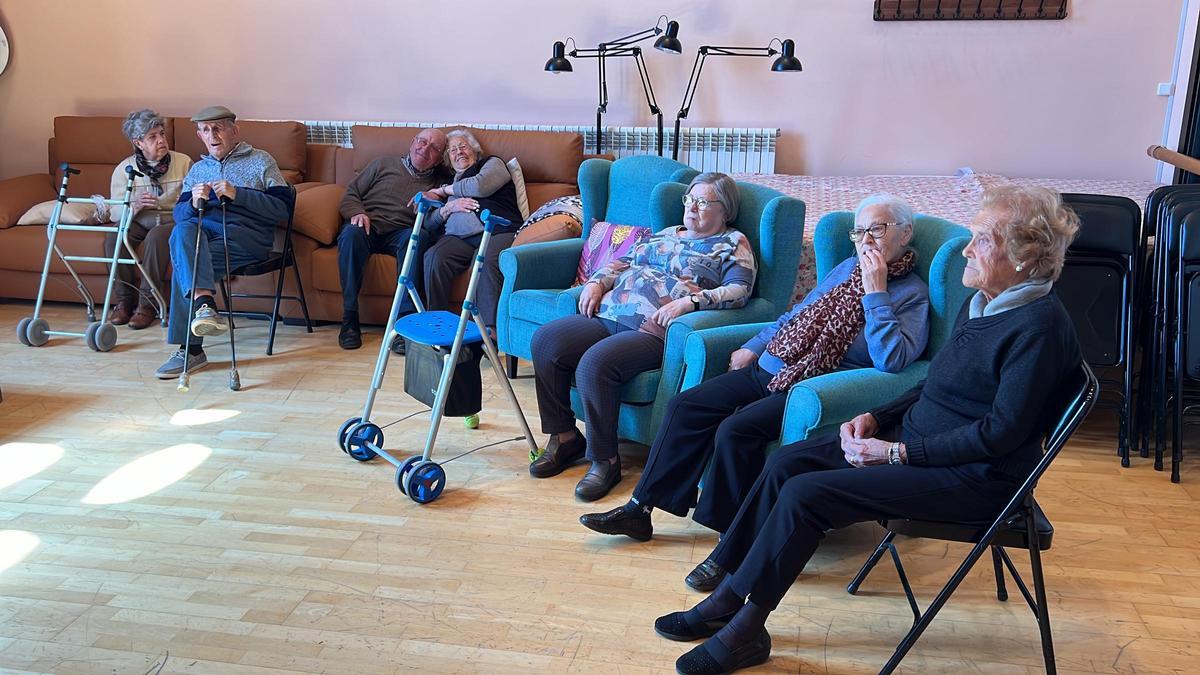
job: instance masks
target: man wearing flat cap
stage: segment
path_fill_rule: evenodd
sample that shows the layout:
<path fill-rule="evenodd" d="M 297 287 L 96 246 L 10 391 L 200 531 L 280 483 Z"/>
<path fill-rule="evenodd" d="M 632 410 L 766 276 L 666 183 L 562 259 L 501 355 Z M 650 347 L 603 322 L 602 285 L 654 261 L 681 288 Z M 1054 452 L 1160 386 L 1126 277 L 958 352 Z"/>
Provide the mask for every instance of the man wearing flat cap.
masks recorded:
<path fill-rule="evenodd" d="M 212 106 L 203 109 L 190 119 L 197 124 L 197 134 L 209 152 L 193 165 L 185 177 L 180 198 L 173 211 L 176 224 L 170 238 L 172 268 L 172 308 L 184 308 L 194 298 L 195 311 L 192 316 L 178 309 L 171 312 L 168 325 L 168 343 L 180 347 L 155 373 L 161 380 L 179 376 L 187 359 L 189 373 L 208 364 L 202 348 L 203 336 L 223 334 L 229 326 L 217 311 L 214 297 L 217 280 L 226 275 L 225 254 L 227 245 L 229 265 L 234 269 L 266 259 L 271 253 L 276 225 L 288 217 L 292 193 L 271 155 L 242 141 L 234 112 L 223 106 Z M 224 231 L 228 239 L 223 239 L 221 201 L 226 203 Z M 199 222 L 198 205 L 203 202 L 205 211 L 203 223 Z M 200 228 L 199 254 L 196 258 L 197 228 Z M 193 275 L 193 259 L 197 261 Z"/>

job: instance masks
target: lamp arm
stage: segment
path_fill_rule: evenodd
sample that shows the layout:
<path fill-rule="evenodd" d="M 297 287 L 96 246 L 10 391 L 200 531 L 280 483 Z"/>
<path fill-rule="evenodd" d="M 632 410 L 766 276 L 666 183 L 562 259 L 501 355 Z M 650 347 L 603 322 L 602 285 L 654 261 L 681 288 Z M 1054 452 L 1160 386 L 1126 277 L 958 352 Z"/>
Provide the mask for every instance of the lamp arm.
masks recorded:
<path fill-rule="evenodd" d="M 635 50 L 634 57 L 647 101 L 651 114 L 659 114 L 660 110 L 656 100 L 651 81 L 643 59 L 642 53 L 640 48 Z"/>
<path fill-rule="evenodd" d="M 677 114 L 677 119 L 683 119 L 688 116 L 696 90 L 698 86 L 698 81 L 708 54 L 707 47 L 702 47 L 698 51 L 689 80 L 682 99 L 680 108 Z"/>
<path fill-rule="evenodd" d="M 660 27 L 664 20 L 669 20 L 666 15 L 660 15 L 659 19 L 653 27 L 624 36 L 611 41 L 604 42 L 599 45 L 601 49 L 617 47 L 625 47 L 653 36 L 661 34 L 664 29 Z"/>

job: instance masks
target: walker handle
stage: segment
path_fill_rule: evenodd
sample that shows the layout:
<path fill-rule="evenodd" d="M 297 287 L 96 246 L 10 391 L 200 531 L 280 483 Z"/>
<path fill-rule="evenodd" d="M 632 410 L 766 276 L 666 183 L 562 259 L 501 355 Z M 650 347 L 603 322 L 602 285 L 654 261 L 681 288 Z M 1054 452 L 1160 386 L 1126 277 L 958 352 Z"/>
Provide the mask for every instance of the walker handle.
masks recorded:
<path fill-rule="evenodd" d="M 492 231 L 496 228 L 511 225 L 511 221 L 498 215 L 493 214 L 485 208 L 480 215 L 480 220 L 484 222 L 485 230 Z"/>
<path fill-rule="evenodd" d="M 81 173 L 81 171 L 77 169 L 72 168 L 68 163 L 65 162 L 60 165 L 60 169 L 64 172 L 64 175 L 77 175 Z"/>
<path fill-rule="evenodd" d="M 142 173 L 137 171 L 132 165 L 125 166 L 125 172 L 129 178 L 138 177 L 142 177 L 145 175 Z"/>
<path fill-rule="evenodd" d="M 418 212 L 423 212 L 427 213 L 433 209 L 442 207 L 444 203 L 429 198 L 425 196 L 424 192 L 418 192 L 414 199 L 415 205 Z"/>

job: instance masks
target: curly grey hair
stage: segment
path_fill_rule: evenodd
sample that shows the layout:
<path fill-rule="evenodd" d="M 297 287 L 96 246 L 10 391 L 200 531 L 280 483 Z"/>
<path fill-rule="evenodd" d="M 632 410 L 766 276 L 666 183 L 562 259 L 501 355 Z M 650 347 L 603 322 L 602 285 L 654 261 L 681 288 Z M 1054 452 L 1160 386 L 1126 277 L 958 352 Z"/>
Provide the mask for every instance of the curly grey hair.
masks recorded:
<path fill-rule="evenodd" d="M 463 138 L 472 149 L 476 155 L 476 161 L 482 158 L 484 154 L 482 147 L 474 135 L 470 131 L 463 129 L 457 129 L 446 134 L 447 144 L 447 149 L 444 155 L 445 164 L 449 165 L 450 161 L 449 144 L 456 138 Z"/>
<path fill-rule="evenodd" d="M 147 108 L 132 112 L 127 116 L 122 125 L 122 131 L 126 138 L 132 143 L 145 137 L 146 134 L 156 127 L 165 129 L 165 119 L 154 111 Z"/>
<path fill-rule="evenodd" d="M 726 224 L 730 223 L 736 220 L 739 211 L 740 195 L 736 181 L 726 174 L 718 172 L 706 172 L 698 174 L 689 184 L 687 190 L 688 194 L 696 184 L 706 184 L 711 185 L 716 193 L 718 202 L 722 205 Z"/>

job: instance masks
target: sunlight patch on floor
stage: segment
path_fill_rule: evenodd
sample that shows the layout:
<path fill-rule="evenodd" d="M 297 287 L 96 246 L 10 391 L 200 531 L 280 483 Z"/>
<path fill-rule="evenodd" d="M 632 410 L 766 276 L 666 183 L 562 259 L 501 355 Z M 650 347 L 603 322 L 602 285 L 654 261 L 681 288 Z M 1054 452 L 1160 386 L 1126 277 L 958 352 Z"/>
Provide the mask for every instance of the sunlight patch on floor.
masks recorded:
<path fill-rule="evenodd" d="M 202 445 L 189 443 L 166 448 L 135 459 L 105 477 L 82 499 L 83 503 L 101 505 L 128 502 L 154 493 L 180 480 L 206 460 L 211 454 L 211 449 Z"/>
<path fill-rule="evenodd" d="M 59 460 L 64 454 L 63 448 L 55 444 L 13 442 L 0 445 L 0 489 L 6 488 L 41 472 Z"/>

